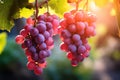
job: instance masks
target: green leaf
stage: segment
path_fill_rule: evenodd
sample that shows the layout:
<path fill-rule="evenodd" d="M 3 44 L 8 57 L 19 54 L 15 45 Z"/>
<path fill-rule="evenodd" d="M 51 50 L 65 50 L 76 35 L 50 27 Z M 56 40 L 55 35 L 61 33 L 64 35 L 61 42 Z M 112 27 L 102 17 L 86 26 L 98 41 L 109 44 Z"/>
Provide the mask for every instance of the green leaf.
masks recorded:
<path fill-rule="evenodd" d="M 2 3 L 0 3 L 0 29 L 2 30 L 6 30 L 10 31 L 10 30 L 13 26 L 13 21 L 12 20 L 16 18 L 19 18 L 19 9 L 26 5 L 28 2 L 28 0 L 2 0 Z"/>
<path fill-rule="evenodd" d="M 69 11 L 71 7 L 70 6 L 67 2 L 67 0 L 50 0 L 49 2 L 49 6 L 53 9 L 54 9 L 56 13 L 62 14 L 67 11 Z"/>
<path fill-rule="evenodd" d="M 20 18 L 25 17 L 23 18 L 27 18 L 34 14 L 34 12 L 33 8 L 30 9 L 26 8 L 22 8 L 20 11 Z"/>
<path fill-rule="evenodd" d="M 1 54 L 5 47 L 7 40 L 6 41 L 7 36 L 8 35 L 4 32 L 0 34 L 0 54 Z"/>

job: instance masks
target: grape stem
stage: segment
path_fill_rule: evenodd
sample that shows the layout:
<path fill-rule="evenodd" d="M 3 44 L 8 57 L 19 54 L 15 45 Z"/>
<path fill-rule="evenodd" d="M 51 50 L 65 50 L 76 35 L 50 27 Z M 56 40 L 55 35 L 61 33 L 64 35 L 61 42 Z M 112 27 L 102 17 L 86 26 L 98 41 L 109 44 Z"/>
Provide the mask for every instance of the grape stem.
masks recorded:
<path fill-rule="evenodd" d="M 48 0 L 46 1 L 47 5 L 47 13 L 49 13 L 49 9 Z"/>
<path fill-rule="evenodd" d="M 84 6 L 83 7 L 84 10 L 86 7 L 86 11 L 88 11 L 88 0 L 86 0 L 86 2 Z"/>
<path fill-rule="evenodd" d="M 79 5 L 79 3 L 83 0 L 77 0 L 76 3 L 76 11 L 78 11 Z"/>
<path fill-rule="evenodd" d="M 35 24 L 36 24 L 39 11 L 38 8 L 38 0 L 35 0 Z"/>

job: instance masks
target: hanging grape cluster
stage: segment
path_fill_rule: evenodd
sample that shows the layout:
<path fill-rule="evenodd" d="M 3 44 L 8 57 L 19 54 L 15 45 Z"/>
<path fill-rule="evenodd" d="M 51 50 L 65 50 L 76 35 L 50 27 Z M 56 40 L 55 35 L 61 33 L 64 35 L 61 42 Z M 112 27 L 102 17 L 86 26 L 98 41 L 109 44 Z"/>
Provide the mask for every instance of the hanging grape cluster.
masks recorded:
<path fill-rule="evenodd" d="M 66 53 L 67 58 L 71 61 L 71 65 L 73 66 L 77 66 L 79 62 L 81 62 L 86 58 L 89 56 L 90 50 L 91 48 L 89 44 L 88 43 L 88 38 L 95 36 L 96 32 L 95 31 L 95 23 L 96 19 L 95 15 L 90 12 L 82 10 L 78 10 L 78 5 L 81 0 L 68 0 L 68 3 L 76 3 L 76 10 L 74 10 L 64 13 L 64 18 L 62 19 L 61 20 L 59 24 L 59 18 L 55 15 L 50 15 L 48 11 L 42 15 L 37 16 L 38 13 L 37 0 L 36 1 L 36 16 L 34 19 L 31 17 L 26 20 L 26 24 L 22 30 L 21 30 L 19 35 L 16 36 L 15 40 L 17 44 L 21 44 L 21 46 L 24 50 L 28 60 L 27 67 L 29 70 L 33 70 L 36 75 L 38 75 L 42 73 L 43 72 L 43 68 L 45 68 L 47 64 L 46 59 L 48 57 L 51 55 L 51 50 L 54 46 L 53 34 L 54 35 L 59 34 L 62 41 L 62 42 L 60 45 L 61 50 L 65 51 Z"/>
<path fill-rule="evenodd" d="M 72 11 L 64 13 L 64 19 L 62 19 L 60 23 L 59 32 L 62 42 L 60 46 L 60 47 L 63 51 L 67 52 L 67 56 L 68 58 L 71 62 L 72 66 L 77 66 L 79 62 L 83 61 L 84 59 L 85 58 L 89 56 L 89 53 L 91 48 L 89 44 L 88 45 L 88 40 L 86 40 L 90 37 L 95 35 L 96 34 L 95 30 L 95 26 L 94 22 L 96 21 L 96 17 L 92 13 L 81 10 L 77 11 L 76 10 L 72 10 Z"/>
<path fill-rule="evenodd" d="M 50 51 L 53 47 L 54 46 L 53 35 L 55 35 L 56 27 L 60 26 L 59 25 L 59 20 L 58 20 L 59 18 L 55 15 L 50 15 L 47 13 L 44 14 L 39 16 L 38 17 L 36 23 L 37 24 L 34 24 L 34 20 L 32 18 L 28 18 L 27 20 L 27 24 L 23 27 L 25 28 L 21 30 L 19 35 L 17 35 L 15 39 L 16 41 L 16 43 L 21 44 L 22 48 L 23 48 L 28 59 L 28 61 L 27 66 L 29 70 L 34 70 L 34 73 L 37 75 L 41 74 L 43 70 L 43 68 L 45 68 L 47 63 L 46 62 L 46 58 L 50 56 L 51 55 L 51 51 Z"/>

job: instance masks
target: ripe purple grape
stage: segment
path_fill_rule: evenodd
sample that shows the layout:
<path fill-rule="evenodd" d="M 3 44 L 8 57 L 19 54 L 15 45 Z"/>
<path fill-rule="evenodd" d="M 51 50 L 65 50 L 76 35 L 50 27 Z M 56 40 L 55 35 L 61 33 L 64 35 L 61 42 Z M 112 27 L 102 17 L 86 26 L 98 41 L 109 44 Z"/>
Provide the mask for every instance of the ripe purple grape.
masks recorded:
<path fill-rule="evenodd" d="M 30 30 L 30 34 L 34 37 L 38 35 L 39 33 L 38 29 L 37 28 L 33 28 Z"/>
<path fill-rule="evenodd" d="M 40 23 L 37 25 L 37 29 L 38 29 L 40 33 L 42 33 L 46 31 L 46 25 L 42 23 Z"/>
<path fill-rule="evenodd" d="M 80 39 L 80 35 L 76 34 L 75 33 L 72 37 L 72 39 L 74 42 L 78 42 Z"/>
<path fill-rule="evenodd" d="M 63 30 L 61 33 L 61 36 L 65 38 L 67 38 L 71 37 L 71 33 L 67 30 Z"/>
<path fill-rule="evenodd" d="M 50 33 L 47 31 L 46 30 L 43 34 L 46 40 L 47 39 L 50 37 Z"/>
<path fill-rule="evenodd" d="M 85 52 L 86 50 L 85 46 L 80 45 L 78 48 L 78 53 L 80 54 Z"/>
<path fill-rule="evenodd" d="M 38 34 L 35 38 L 36 43 L 40 44 L 45 41 L 45 37 L 41 34 Z"/>
<path fill-rule="evenodd" d="M 39 46 L 39 48 L 40 50 L 47 49 L 47 47 L 46 43 L 41 43 Z"/>
<path fill-rule="evenodd" d="M 46 58 L 47 56 L 47 52 L 45 50 L 41 50 L 39 53 L 39 58 Z"/>
<path fill-rule="evenodd" d="M 71 44 L 68 46 L 68 50 L 72 52 L 76 52 L 77 49 L 75 45 Z"/>

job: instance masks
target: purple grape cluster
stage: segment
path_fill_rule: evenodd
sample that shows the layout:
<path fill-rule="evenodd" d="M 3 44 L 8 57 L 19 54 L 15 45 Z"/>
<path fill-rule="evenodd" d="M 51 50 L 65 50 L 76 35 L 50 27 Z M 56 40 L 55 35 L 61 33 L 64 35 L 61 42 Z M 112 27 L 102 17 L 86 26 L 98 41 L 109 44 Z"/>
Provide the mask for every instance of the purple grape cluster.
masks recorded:
<path fill-rule="evenodd" d="M 27 22 L 26 26 L 23 27 L 25 28 L 20 31 L 20 35 L 17 35 L 15 39 L 16 41 L 16 43 L 21 44 L 22 47 L 25 51 L 26 57 L 27 55 L 28 61 L 27 66 L 29 70 L 34 70 L 34 73 L 37 75 L 41 74 L 46 65 L 46 58 L 50 56 L 51 54 L 51 50 L 54 46 L 54 42 L 52 37 L 56 34 L 56 30 L 59 25 L 59 19 L 56 15 L 52 15 L 45 13 L 45 14 L 38 16 L 37 21 L 36 19 L 36 23 L 33 22 L 35 22 L 32 18 L 28 18 L 27 21 Z"/>
<path fill-rule="evenodd" d="M 60 46 L 60 47 L 63 51 L 67 52 L 67 56 L 68 58 L 71 62 L 72 66 L 77 66 L 79 62 L 83 61 L 84 59 L 85 58 L 89 56 L 89 53 L 91 48 L 89 44 L 88 45 L 88 40 L 86 40 L 90 37 L 95 35 L 95 27 L 94 23 L 96 20 L 96 18 L 92 13 L 81 10 L 80 11 L 72 10 L 72 11 L 64 13 L 64 19 L 61 20 L 60 24 L 61 26 L 59 28 L 59 33 L 62 41 L 63 41 Z"/>

